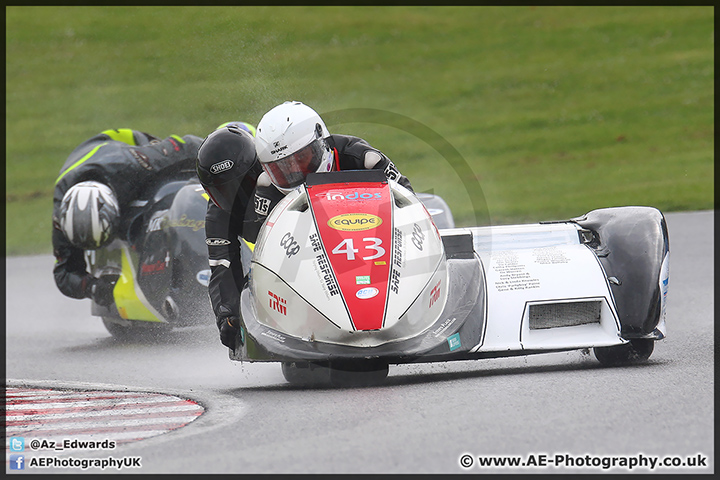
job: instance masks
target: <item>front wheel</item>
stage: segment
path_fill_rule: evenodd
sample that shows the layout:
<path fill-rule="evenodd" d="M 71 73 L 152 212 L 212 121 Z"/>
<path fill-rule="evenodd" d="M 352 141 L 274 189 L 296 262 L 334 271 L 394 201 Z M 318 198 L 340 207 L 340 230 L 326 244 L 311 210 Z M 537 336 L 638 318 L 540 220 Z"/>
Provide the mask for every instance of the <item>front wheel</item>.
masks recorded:
<path fill-rule="evenodd" d="M 379 384 L 387 378 L 389 371 L 389 366 L 386 362 L 374 360 L 353 360 L 355 361 L 309 362 L 282 362 L 282 372 L 286 380 L 290 383 L 297 386 L 307 386 L 330 385 L 337 387 L 354 387 L 371 386 Z"/>
<path fill-rule="evenodd" d="M 596 357 L 601 364 L 605 366 L 616 366 L 640 363 L 648 359 L 654 350 L 654 339 L 632 339 L 625 344 L 607 347 L 596 347 L 593 349 Z"/>
<path fill-rule="evenodd" d="M 346 387 L 369 386 L 380 384 L 387 378 L 389 371 L 389 364 L 382 361 L 376 360 L 364 360 L 364 361 L 332 363 L 330 370 L 330 382 L 335 386 Z"/>

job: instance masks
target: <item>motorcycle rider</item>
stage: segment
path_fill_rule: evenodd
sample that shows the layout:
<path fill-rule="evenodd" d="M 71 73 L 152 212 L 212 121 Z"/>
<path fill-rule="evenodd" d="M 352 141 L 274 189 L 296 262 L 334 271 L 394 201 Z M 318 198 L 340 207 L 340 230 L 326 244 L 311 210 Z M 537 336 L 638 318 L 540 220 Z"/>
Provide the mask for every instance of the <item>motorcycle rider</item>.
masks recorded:
<path fill-rule="evenodd" d="M 197 154 L 197 175 L 210 199 L 207 207 L 205 227 L 210 269 L 211 273 L 208 289 L 211 303 L 220 335 L 221 343 L 231 349 L 236 349 L 240 323 L 240 293 L 247 280 L 244 275 L 241 256 L 241 239 L 244 235 L 243 227 L 246 213 L 255 188 L 257 179 L 262 171 L 256 155 L 253 134 L 255 129 L 252 125 L 240 122 L 221 125 L 204 140 Z"/>
<path fill-rule="evenodd" d="M 308 173 L 356 169 L 382 169 L 388 177 L 412 190 L 409 180 L 401 174 L 388 158 L 361 138 L 343 135 L 330 135 L 321 117 L 311 108 L 299 102 L 285 102 L 265 114 L 256 128 L 253 149 L 250 136 L 216 131 L 206 139 L 198 154 L 198 176 L 213 202 L 209 202 L 206 218 L 206 231 L 211 270 L 209 292 L 222 344 L 231 349 L 236 349 L 240 323 L 240 293 L 248 279 L 244 277 L 240 252 L 240 237 L 252 243 L 256 241 L 260 227 L 273 207 L 288 193 L 303 182 Z M 213 174 L 212 169 L 220 170 L 228 158 L 234 163 L 226 170 Z M 247 188 L 255 187 L 254 192 Z"/>
<path fill-rule="evenodd" d="M 258 157 L 264 172 L 258 179 L 256 191 L 253 201 L 254 209 L 248 213 L 244 229 L 246 238 L 254 242 L 261 226 L 274 206 L 289 192 L 304 182 L 308 173 L 344 170 L 375 169 L 383 170 L 386 176 L 412 191 L 411 182 L 400 173 L 392 161 L 384 154 L 359 137 L 336 134 L 330 134 L 324 122 L 317 112 L 310 107 L 298 101 L 286 101 L 267 112 L 258 124 L 255 144 Z"/>
<path fill-rule="evenodd" d="M 81 143 L 69 155 L 55 183 L 53 202 L 53 223 L 52 238 L 53 252 L 56 259 L 53 272 L 57 287 L 65 296 L 78 299 L 91 298 L 100 305 L 106 306 L 112 304 L 115 279 L 105 276 L 97 278 L 87 271 L 84 251 L 99 249 L 118 237 L 133 243 L 129 230 L 128 210 L 132 201 L 142 199 L 156 188 L 159 182 L 171 179 L 190 179 L 195 175 L 194 164 L 202 138 L 192 135 L 179 136 L 171 135 L 163 140 L 141 131 L 122 128 L 106 130 Z"/>

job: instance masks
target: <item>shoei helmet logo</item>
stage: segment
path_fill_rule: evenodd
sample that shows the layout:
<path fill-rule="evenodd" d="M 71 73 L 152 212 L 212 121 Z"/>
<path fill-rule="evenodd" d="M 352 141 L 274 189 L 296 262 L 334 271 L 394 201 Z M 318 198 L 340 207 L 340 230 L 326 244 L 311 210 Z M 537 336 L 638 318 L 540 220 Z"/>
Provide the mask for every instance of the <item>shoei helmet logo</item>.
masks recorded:
<path fill-rule="evenodd" d="M 367 287 L 361 289 L 356 292 L 356 297 L 360 299 L 369 299 L 375 297 L 379 292 L 378 288 L 372 287 Z"/>
<path fill-rule="evenodd" d="M 375 228 L 382 224 L 382 219 L 378 216 L 366 213 L 350 213 L 348 214 L 343 214 L 332 217 L 328 222 L 328 226 L 334 229 L 342 231 L 362 231 Z"/>
<path fill-rule="evenodd" d="M 210 167 L 210 172 L 213 174 L 217 174 L 221 173 L 230 169 L 234 166 L 234 162 L 230 160 L 225 160 L 218 163 L 214 164 Z"/>

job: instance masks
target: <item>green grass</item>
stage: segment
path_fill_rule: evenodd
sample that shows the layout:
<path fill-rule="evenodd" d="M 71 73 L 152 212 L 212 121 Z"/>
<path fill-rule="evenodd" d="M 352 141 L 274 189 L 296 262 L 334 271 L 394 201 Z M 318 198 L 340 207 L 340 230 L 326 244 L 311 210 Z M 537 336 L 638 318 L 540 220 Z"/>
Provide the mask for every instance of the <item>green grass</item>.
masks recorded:
<path fill-rule="evenodd" d="M 651 205 L 667 211 L 714 208 L 714 11 L 712 7 L 511 7 L 6 7 L 6 255 L 49 253 L 53 183 L 67 155 L 81 141 L 105 128 L 130 127 L 161 136 L 192 133 L 203 137 L 224 120 L 240 119 L 256 123 L 267 110 L 287 99 L 301 100 L 327 116 L 331 132 L 360 135 L 390 156 L 418 191 L 434 191 L 448 200 L 459 225 L 511 223 L 573 217 L 595 208 L 622 205 Z"/>

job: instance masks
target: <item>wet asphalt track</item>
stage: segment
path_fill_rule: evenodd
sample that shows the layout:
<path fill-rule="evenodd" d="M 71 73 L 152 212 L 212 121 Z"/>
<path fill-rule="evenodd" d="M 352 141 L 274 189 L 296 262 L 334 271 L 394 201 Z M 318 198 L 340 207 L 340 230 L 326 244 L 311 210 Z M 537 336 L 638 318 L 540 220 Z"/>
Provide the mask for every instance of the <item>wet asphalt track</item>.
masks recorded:
<path fill-rule="evenodd" d="M 98 318 L 89 315 L 89 302 L 64 298 L 53 285 L 51 256 L 6 258 L 6 376 L 10 385 L 157 392 L 194 400 L 205 406 L 205 413 L 186 426 L 164 434 L 104 451 L 72 451 L 52 454 L 62 458 L 141 457 L 141 469 L 127 469 L 130 473 L 601 473 L 614 457 L 617 464 L 675 457 L 701 466 L 677 468 L 656 466 L 654 473 L 714 473 L 714 214 L 710 211 L 666 215 L 670 233 L 670 288 L 667 315 L 668 338 L 658 343 L 649 362 L 639 367 L 602 368 L 592 355 L 574 352 L 505 359 L 456 362 L 440 364 L 392 366 L 385 385 L 365 388 L 295 388 L 286 383 L 277 364 L 240 364 L 229 360 L 213 325 L 176 334 L 164 343 L 119 344 L 109 335 Z M 530 465 L 523 467 L 479 467 L 479 457 L 516 457 Z M 646 466 L 610 468 L 612 473 L 651 472 Z M 78 467 L 33 472 L 80 472 Z"/>

